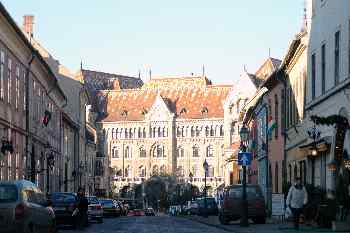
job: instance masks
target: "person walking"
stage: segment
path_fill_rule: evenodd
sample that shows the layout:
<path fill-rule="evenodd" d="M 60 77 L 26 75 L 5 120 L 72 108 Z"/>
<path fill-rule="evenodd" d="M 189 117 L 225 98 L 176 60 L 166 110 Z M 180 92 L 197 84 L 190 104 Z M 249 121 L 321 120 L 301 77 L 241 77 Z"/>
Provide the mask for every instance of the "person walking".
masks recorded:
<path fill-rule="evenodd" d="M 77 227 L 80 228 L 80 229 L 88 226 L 88 217 L 87 213 L 88 209 L 88 201 L 85 195 L 84 189 L 80 187 L 78 190 L 77 197 L 77 207 L 78 211 L 76 216 L 77 222 Z"/>
<path fill-rule="evenodd" d="M 290 187 L 287 197 L 286 203 L 287 205 L 291 210 L 293 214 L 294 220 L 294 228 L 299 231 L 299 223 L 300 215 L 302 212 L 305 205 L 307 204 L 308 198 L 307 192 L 305 188 L 301 183 L 301 181 L 300 177 L 296 177 L 294 185 Z"/>

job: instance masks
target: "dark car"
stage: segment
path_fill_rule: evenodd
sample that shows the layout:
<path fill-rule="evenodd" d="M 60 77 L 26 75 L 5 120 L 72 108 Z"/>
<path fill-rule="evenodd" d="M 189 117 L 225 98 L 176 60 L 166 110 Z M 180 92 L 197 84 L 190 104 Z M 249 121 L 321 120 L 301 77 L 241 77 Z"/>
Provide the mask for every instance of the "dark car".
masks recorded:
<path fill-rule="evenodd" d="M 217 204 L 215 200 L 215 198 L 206 198 L 207 205 L 205 209 L 205 199 L 203 198 L 201 198 L 196 200 L 198 208 L 197 210 L 197 214 L 201 216 L 206 214 L 209 215 L 213 215 L 217 216 L 218 214 L 218 208 Z"/>
<path fill-rule="evenodd" d="M 88 208 L 88 215 L 89 219 L 93 220 L 97 220 L 100 223 L 104 222 L 103 221 L 103 211 L 102 206 L 97 197 L 93 196 L 88 196 L 87 198 L 89 203 Z"/>
<path fill-rule="evenodd" d="M 115 200 L 109 199 L 101 199 L 99 200 L 102 206 L 103 211 L 103 215 L 106 216 L 112 216 L 117 217 L 121 215 L 121 210 L 118 204 Z"/>
<path fill-rule="evenodd" d="M 18 180 L 16 181 L 4 181 L 0 182 L 0 233 L 16 233 L 39 232 L 51 233 L 56 232 L 56 225 L 54 211 L 49 207 L 49 203 L 44 195 L 34 183 L 24 180 Z"/>
<path fill-rule="evenodd" d="M 242 215 L 242 185 L 233 185 L 225 188 L 224 193 L 224 198 L 222 207 L 219 213 L 219 219 L 222 224 L 227 224 L 231 221 L 240 219 Z M 247 190 L 248 212 L 248 218 L 252 219 L 254 223 L 263 224 L 266 222 L 266 218 L 265 201 L 261 189 L 258 185 L 247 185 Z"/>
<path fill-rule="evenodd" d="M 77 207 L 77 197 L 75 193 L 63 192 L 56 192 L 51 194 L 50 198 L 52 202 L 52 206 L 54 210 L 56 217 L 57 224 L 70 225 L 74 227 L 75 228 L 76 227 L 76 223 L 75 219 L 72 215 L 74 211 Z"/>

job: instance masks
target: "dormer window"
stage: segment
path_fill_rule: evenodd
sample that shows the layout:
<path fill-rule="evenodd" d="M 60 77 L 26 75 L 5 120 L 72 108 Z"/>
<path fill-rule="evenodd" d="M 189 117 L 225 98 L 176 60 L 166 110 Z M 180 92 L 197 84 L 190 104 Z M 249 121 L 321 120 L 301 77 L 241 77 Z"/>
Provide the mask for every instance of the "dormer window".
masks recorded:
<path fill-rule="evenodd" d="M 121 113 L 121 116 L 126 117 L 127 117 L 128 113 L 128 111 L 127 110 L 123 110 Z"/>
<path fill-rule="evenodd" d="M 208 108 L 207 107 L 203 107 L 201 110 L 202 115 L 204 115 L 208 114 Z"/>
<path fill-rule="evenodd" d="M 180 115 L 185 114 L 187 113 L 187 109 L 186 108 L 182 108 L 180 112 Z"/>

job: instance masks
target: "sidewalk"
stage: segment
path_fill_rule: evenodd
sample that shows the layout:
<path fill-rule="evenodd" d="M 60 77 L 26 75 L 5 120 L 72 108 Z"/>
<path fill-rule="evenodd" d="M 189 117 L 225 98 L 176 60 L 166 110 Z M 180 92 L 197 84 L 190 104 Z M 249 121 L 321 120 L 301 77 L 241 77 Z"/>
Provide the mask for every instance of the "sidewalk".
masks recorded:
<path fill-rule="evenodd" d="M 229 232 L 240 233 L 294 233 L 298 232 L 309 233 L 316 233 L 320 232 L 325 233 L 329 233 L 334 232 L 330 229 L 323 229 L 305 225 L 301 223 L 299 231 L 293 229 L 292 223 L 283 223 L 273 222 L 270 218 L 266 224 L 255 224 L 251 223 L 249 227 L 245 228 L 239 227 L 239 221 L 233 222 L 229 225 L 224 225 L 220 224 L 217 216 L 210 216 L 206 218 L 198 216 L 181 216 L 190 220 L 202 223 L 203 224 L 219 228 L 225 230 Z M 349 231 L 344 231 L 347 232 Z"/>

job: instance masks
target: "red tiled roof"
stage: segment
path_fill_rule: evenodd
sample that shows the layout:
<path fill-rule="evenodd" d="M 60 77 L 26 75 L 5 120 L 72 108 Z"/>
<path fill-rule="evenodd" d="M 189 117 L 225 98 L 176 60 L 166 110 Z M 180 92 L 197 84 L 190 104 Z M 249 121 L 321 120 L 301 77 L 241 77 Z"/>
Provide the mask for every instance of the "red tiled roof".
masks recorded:
<path fill-rule="evenodd" d="M 133 121 L 144 120 L 145 113 L 149 111 L 154 103 L 159 92 L 171 112 L 175 113 L 177 118 L 188 119 L 217 118 L 223 118 L 224 114 L 223 103 L 229 92 L 232 86 L 230 85 L 208 85 L 209 81 L 205 78 L 183 78 L 177 79 L 153 79 L 146 83 L 142 88 L 138 89 L 104 91 L 107 96 L 107 116 L 101 121 L 105 122 L 126 121 Z M 203 109 L 208 109 L 207 114 Z"/>

